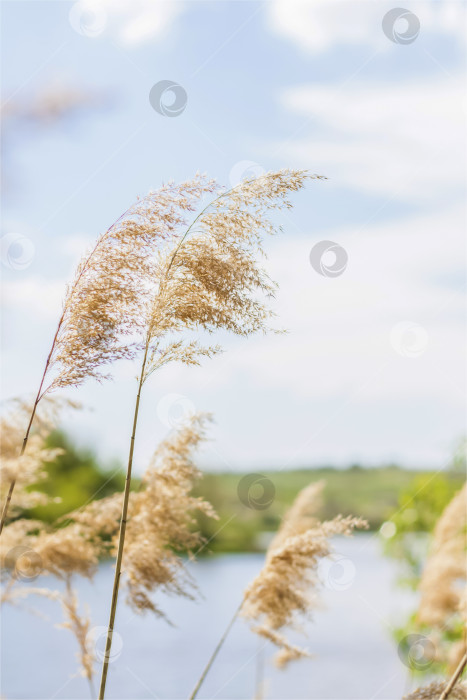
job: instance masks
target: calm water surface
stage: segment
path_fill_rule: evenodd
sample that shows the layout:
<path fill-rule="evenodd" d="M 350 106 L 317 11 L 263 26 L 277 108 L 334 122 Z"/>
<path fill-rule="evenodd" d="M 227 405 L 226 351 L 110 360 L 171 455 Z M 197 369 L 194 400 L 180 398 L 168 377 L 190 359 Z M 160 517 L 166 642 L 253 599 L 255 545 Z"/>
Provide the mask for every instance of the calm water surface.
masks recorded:
<path fill-rule="evenodd" d="M 236 622 L 200 694 L 201 698 L 254 698 L 257 669 L 264 668 L 263 697 L 268 699 L 399 700 L 410 686 L 407 669 L 399 659 L 391 631 L 415 605 L 414 595 L 395 586 L 397 570 L 393 562 L 382 556 L 378 537 L 364 534 L 351 539 L 335 538 L 336 550 L 342 558 L 332 566 L 325 561 L 320 574 L 328 582 L 323 594 L 324 608 L 316 611 L 307 629 L 306 645 L 315 657 L 290 664 L 286 671 L 277 671 L 272 663 L 274 648 L 269 644 L 263 645 L 242 620 Z M 202 597 L 196 603 L 176 597 L 160 597 L 160 604 L 172 622 L 173 627 L 152 616 L 137 616 L 125 604 L 120 605 L 116 623 L 118 656 L 110 666 L 107 697 L 111 699 L 142 698 L 174 699 L 187 698 L 206 661 L 237 607 L 243 590 L 260 569 L 264 559 L 261 554 L 211 556 L 188 567 L 199 585 Z M 42 615 L 32 615 L 29 611 L 5 605 L 2 618 L 2 693 L 5 698 L 90 698 L 87 680 L 76 676 L 75 642 L 70 632 L 53 626 L 61 621 L 59 604 L 35 597 L 30 600 Z M 94 583 L 78 581 L 79 598 L 89 606 L 93 626 L 106 626 L 113 573 L 111 564 L 100 567 Z M 51 585 L 50 581 L 38 579 L 34 585 Z M 296 634 L 293 641 L 304 643 L 303 636 Z M 101 638 L 96 648 L 103 649 Z"/>

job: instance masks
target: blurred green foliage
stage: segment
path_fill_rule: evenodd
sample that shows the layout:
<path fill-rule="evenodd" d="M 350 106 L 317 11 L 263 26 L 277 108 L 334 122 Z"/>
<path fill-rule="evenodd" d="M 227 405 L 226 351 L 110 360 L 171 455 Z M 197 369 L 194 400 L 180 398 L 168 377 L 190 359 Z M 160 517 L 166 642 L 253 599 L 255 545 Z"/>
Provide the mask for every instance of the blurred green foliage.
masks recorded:
<path fill-rule="evenodd" d="M 89 449 L 78 449 L 67 435 L 60 431 L 53 431 L 47 439 L 47 446 L 53 448 L 59 447 L 64 451 L 51 462 L 44 465 L 48 476 L 33 490 L 39 490 L 57 500 L 44 506 L 38 506 L 28 511 L 28 517 L 50 523 L 65 514 L 84 505 L 93 499 L 99 499 L 118 491 L 123 491 L 125 478 L 120 464 L 115 463 L 103 468 L 98 464 L 95 454 Z"/>
<path fill-rule="evenodd" d="M 271 480 L 275 488 L 275 497 L 271 505 L 265 510 L 255 510 L 241 502 L 237 493 L 238 484 L 247 473 L 206 473 L 194 493 L 211 501 L 219 516 L 219 521 L 212 521 L 203 517 L 199 520 L 202 531 L 209 541 L 209 549 L 216 551 L 261 551 L 267 546 L 268 534 L 276 531 L 282 517 L 299 491 L 313 481 L 324 480 L 326 484 L 323 495 L 323 503 L 318 515 L 323 519 L 329 519 L 338 514 L 362 516 L 368 520 L 372 530 L 377 530 L 400 506 L 403 493 L 407 502 L 414 482 L 432 483 L 432 488 L 427 488 L 425 495 L 428 500 L 433 499 L 438 509 L 462 483 L 462 474 L 453 474 L 447 481 L 445 494 L 437 491 L 439 485 L 434 472 L 428 471 L 423 472 L 407 470 L 394 465 L 378 468 L 367 468 L 356 466 L 345 469 L 326 468 L 285 471 L 261 471 L 262 475 Z M 419 521 L 419 529 L 423 530 L 432 527 L 428 514 L 424 514 Z M 425 509 L 430 512 L 429 502 Z"/>
<path fill-rule="evenodd" d="M 451 471 L 445 474 L 437 474 L 416 476 L 406 487 L 402 489 L 398 499 L 397 509 L 391 516 L 391 521 L 395 526 L 395 534 L 386 540 L 385 548 L 387 553 L 400 561 L 401 573 L 400 581 L 415 589 L 418 585 L 422 569 L 427 553 L 429 536 L 441 514 L 456 492 L 461 486 L 465 477 L 456 471 Z M 419 533 L 426 533 L 426 537 L 421 537 Z"/>
<path fill-rule="evenodd" d="M 252 472 L 206 472 L 193 493 L 211 502 L 219 516 L 218 522 L 199 515 L 199 527 L 208 542 L 203 550 L 221 552 L 262 551 L 267 547 L 268 540 L 277 529 L 285 512 L 290 506 L 299 491 L 313 481 L 325 480 L 322 506 L 317 515 L 326 520 L 338 514 L 362 516 L 369 520 L 371 530 L 377 529 L 396 512 L 393 519 L 398 529 L 390 546 L 394 546 L 393 553 L 402 559 L 407 555 L 403 548 L 397 555 L 397 548 L 402 547 L 400 534 L 413 529 L 425 531 L 431 530 L 438 514 L 462 480 L 461 471 L 451 472 L 449 476 L 441 476 L 429 471 L 410 471 L 394 465 L 377 468 L 366 468 L 356 465 L 345 469 L 326 467 L 315 469 L 306 468 L 289 471 L 262 471 L 261 474 L 272 482 L 275 494 L 270 506 L 261 511 L 249 506 L 239 498 L 238 487 L 242 479 Z M 27 513 L 28 517 L 50 522 L 94 499 L 102 498 L 124 489 L 124 473 L 121 465 L 115 463 L 102 467 L 91 449 L 78 449 L 69 436 L 57 430 L 49 436 L 48 446 L 62 448 L 65 452 L 45 467 L 49 476 L 40 484 L 40 490 L 61 501 L 34 508 Z M 138 489 L 140 481 L 135 477 L 132 488 Z M 260 486 L 256 496 L 260 496 L 262 490 Z"/>
<path fill-rule="evenodd" d="M 390 519 L 394 526 L 394 532 L 387 539 L 385 545 L 386 553 L 398 560 L 401 573 L 399 582 L 416 590 L 419 585 L 424 565 L 429 551 L 431 536 L 436 524 L 446 507 L 465 481 L 466 474 L 465 451 L 463 443 L 446 471 L 415 476 L 406 487 L 401 490 L 396 508 Z M 411 668 L 413 675 L 436 674 L 446 675 L 453 672 L 448 667 L 449 654 L 453 647 L 464 638 L 465 630 L 461 616 L 452 615 L 441 628 L 433 629 L 419 623 L 416 610 L 407 617 L 406 623 L 394 631 L 394 637 L 409 659 L 410 648 L 405 648 L 407 639 L 415 633 L 423 635 L 432 640 L 437 655 L 427 663 L 419 666 L 415 662 Z"/>

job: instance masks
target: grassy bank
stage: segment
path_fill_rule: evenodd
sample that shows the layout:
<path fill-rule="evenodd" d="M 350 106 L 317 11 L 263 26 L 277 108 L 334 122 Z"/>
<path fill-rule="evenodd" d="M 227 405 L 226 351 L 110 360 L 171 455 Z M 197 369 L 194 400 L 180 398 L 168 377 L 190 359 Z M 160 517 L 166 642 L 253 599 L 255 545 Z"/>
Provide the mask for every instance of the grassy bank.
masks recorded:
<path fill-rule="evenodd" d="M 237 488 L 247 473 L 209 473 L 204 476 L 197 490 L 197 495 L 202 496 L 211 502 L 219 515 L 219 521 L 213 522 L 203 517 L 200 523 L 203 533 L 209 541 L 208 549 L 212 551 L 260 551 L 267 545 L 268 535 L 276 530 L 283 514 L 291 504 L 298 491 L 311 482 L 323 479 L 326 483 L 323 501 L 319 514 L 321 518 L 331 518 L 337 514 L 361 516 L 369 520 L 371 530 L 376 530 L 397 511 L 404 494 L 410 491 L 414 482 L 426 484 L 422 489 L 428 499 L 440 486 L 440 479 L 447 491 L 452 494 L 463 483 L 463 474 L 451 473 L 436 477 L 433 471 L 408 470 L 394 466 L 379 468 L 365 468 L 356 466 L 346 469 L 323 468 L 319 469 L 304 469 L 280 472 L 274 471 L 264 471 L 260 473 L 272 482 L 275 492 L 271 505 L 262 511 L 249 506 L 240 500 Z M 262 486 L 250 487 L 251 506 L 256 498 L 261 500 Z"/>
<path fill-rule="evenodd" d="M 408 529 L 430 530 L 446 504 L 465 479 L 465 468 L 454 464 L 449 471 L 442 472 L 410 470 L 394 466 L 378 468 L 350 467 L 345 469 L 323 468 L 307 468 L 290 471 L 262 471 L 261 475 L 266 479 L 265 507 L 259 509 L 254 506 L 262 501 L 263 493 L 260 479 L 251 478 L 248 485 L 245 480 L 252 472 L 206 472 L 198 483 L 195 494 L 209 501 L 220 517 L 217 522 L 200 515 L 199 527 L 208 543 L 203 551 L 234 552 L 264 550 L 272 533 L 276 531 L 282 517 L 299 491 L 313 481 L 325 480 L 322 506 L 318 514 L 321 519 L 329 519 L 338 514 L 362 516 L 368 520 L 372 530 L 378 529 L 385 520 L 395 516 L 398 533 Z M 25 512 L 25 516 L 51 523 L 65 514 L 81 507 L 92 499 L 104 497 L 123 490 L 124 474 L 119 464 L 100 465 L 92 450 L 78 449 L 69 436 L 58 430 L 49 437 L 48 445 L 63 450 L 51 463 L 44 464 L 45 477 L 37 487 L 54 499 L 47 504 Z M 417 520 L 404 521 L 405 515 L 412 516 L 415 508 L 418 515 Z M 133 489 L 139 489 L 139 480 L 134 478 Z"/>

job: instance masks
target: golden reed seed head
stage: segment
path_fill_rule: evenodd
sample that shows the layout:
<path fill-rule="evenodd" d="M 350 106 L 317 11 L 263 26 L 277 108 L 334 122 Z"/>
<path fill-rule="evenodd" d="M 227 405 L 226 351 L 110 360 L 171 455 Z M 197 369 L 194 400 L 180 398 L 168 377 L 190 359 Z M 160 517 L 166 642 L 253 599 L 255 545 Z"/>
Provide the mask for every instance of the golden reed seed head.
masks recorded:
<path fill-rule="evenodd" d="M 203 513 L 210 517 L 217 518 L 212 506 L 202 499 L 191 495 L 192 488 L 202 475 L 194 462 L 193 453 L 205 437 L 206 424 L 211 418 L 206 414 L 196 414 L 184 425 L 161 443 L 143 477 L 140 491 L 131 494 L 129 507 L 124 558 L 124 570 L 129 593 L 129 602 L 138 611 L 150 610 L 162 615 L 149 596 L 159 588 L 179 595 L 190 596 L 195 587 L 184 568 L 180 553 L 194 554 L 205 542 L 196 528 L 196 513 Z M 61 518 L 56 529 L 46 528 L 43 523 L 21 520 L 16 521 L 6 527 L 0 542 L 0 558 L 4 561 L 10 551 L 18 545 L 32 549 L 40 562 L 40 570 L 66 581 L 70 575 L 77 574 L 90 578 L 95 574 L 100 557 L 114 553 L 117 545 L 121 512 L 121 493 L 94 502 Z"/>
<path fill-rule="evenodd" d="M 179 331 L 224 329 L 245 336 L 254 332 L 267 330 L 272 313 L 264 301 L 275 293 L 276 286 L 258 265 L 257 258 L 263 254 L 261 238 L 280 229 L 271 219 L 271 211 L 291 208 L 289 194 L 303 187 L 307 179 L 325 179 L 302 170 L 284 169 L 247 181 L 228 191 L 222 191 L 214 181 L 198 174 L 192 179 L 178 185 L 170 183 L 140 199 L 121 216 L 97 241 L 93 249 L 80 262 L 72 282 L 68 287 L 47 373 L 52 376 L 46 381 L 42 396 L 58 387 L 77 386 L 90 377 L 100 380 L 107 378 L 104 368 L 119 359 L 130 359 L 149 342 L 150 352 L 145 377 L 171 360 L 196 365 L 203 356 L 211 356 L 220 350 L 217 346 L 205 346 L 194 340 L 175 337 Z M 217 195 L 188 226 L 203 198 Z"/>
<path fill-rule="evenodd" d="M 194 463 L 193 453 L 205 438 L 206 426 L 210 419 L 208 414 L 196 414 L 184 425 L 161 443 L 143 477 L 140 491 L 131 494 L 128 518 L 124 566 L 129 603 L 138 613 L 150 610 L 160 616 L 165 617 L 150 596 L 159 589 L 174 594 L 192 598 L 197 588 L 185 569 L 181 554 L 193 556 L 205 542 L 196 528 L 196 514 L 201 513 L 214 518 L 218 518 L 209 502 L 191 495 L 194 484 L 203 476 Z M 65 583 L 65 592 L 53 591 L 45 588 L 18 586 L 15 576 L 10 577 L 2 593 L 2 601 L 14 604 L 29 595 L 43 595 L 60 602 L 66 619 L 62 626 L 71 630 L 78 642 L 81 671 L 89 680 L 93 674 L 93 656 L 89 648 L 88 634 L 90 626 L 89 616 L 79 614 L 76 594 L 72 586 L 72 576 L 76 574 L 89 578 L 94 577 L 100 557 L 114 553 L 117 545 L 121 510 L 122 494 L 116 494 L 92 503 L 61 518 L 53 529 L 38 521 L 18 519 L 5 527 L 0 542 L 0 563 L 5 578 L 18 563 L 12 560 L 12 554 L 17 552 L 26 559 L 33 554 L 34 578 L 41 573 L 53 575 Z"/>
<path fill-rule="evenodd" d="M 19 510 L 31 508 L 37 505 L 49 503 L 51 499 L 39 491 L 35 491 L 31 487 L 40 483 L 47 476 L 45 467 L 46 463 L 54 460 L 63 450 L 47 448 L 47 439 L 52 429 L 57 415 L 66 402 L 56 401 L 52 399 L 44 401 L 39 410 L 37 420 L 30 435 L 27 452 L 20 458 L 20 451 L 26 427 L 30 418 L 32 406 L 27 402 L 16 398 L 8 402 L 7 411 L 0 418 L 0 497 L 4 503 L 11 481 L 16 481 L 14 502 L 8 513 L 10 519 L 18 514 Z"/>
<path fill-rule="evenodd" d="M 465 589 L 467 577 L 467 487 L 465 484 L 447 506 L 436 525 L 433 535 L 431 551 L 424 569 L 419 587 L 421 596 L 417 617 L 418 623 L 436 627 L 443 627 L 448 621 L 451 616 L 457 614 L 465 620 Z"/>
<path fill-rule="evenodd" d="M 196 528 L 195 513 L 203 513 L 210 517 L 218 518 L 211 505 L 202 499 L 193 497 L 190 492 L 202 475 L 193 460 L 193 454 L 205 436 L 205 428 L 210 416 L 204 414 L 196 414 L 183 426 L 170 436 L 160 445 L 143 477 L 141 490 L 130 499 L 130 516 L 127 528 L 123 567 L 126 575 L 130 605 L 138 612 L 149 610 L 159 615 L 164 615 L 151 599 L 151 594 L 159 588 L 168 592 L 190 597 L 195 587 L 184 567 L 180 553 L 194 554 L 205 542 Z"/>
<path fill-rule="evenodd" d="M 350 536 L 355 528 L 367 528 L 369 523 L 360 518 L 338 516 L 331 521 L 319 522 L 313 514 L 319 503 L 323 483 L 311 485 L 301 492 L 285 517 L 283 524 L 267 552 L 265 566 L 245 591 L 241 614 L 253 624 L 252 630 L 276 644 L 282 650 L 275 661 L 282 669 L 289 661 L 310 655 L 307 651 L 290 644 L 281 631 L 285 628 L 296 626 L 300 616 L 309 616 L 318 605 L 320 584 L 318 573 L 318 564 L 320 559 L 330 555 L 332 551 L 330 537 L 338 534 Z"/>
<path fill-rule="evenodd" d="M 285 541 L 291 536 L 295 536 L 304 533 L 308 530 L 318 525 L 319 521 L 316 515 L 322 505 L 322 494 L 325 484 L 323 480 L 310 484 L 299 492 L 291 507 L 286 513 L 276 534 L 269 546 L 267 556 L 271 556 L 274 551 L 280 548 Z"/>
<path fill-rule="evenodd" d="M 264 235 L 276 233 L 280 228 L 271 220 L 271 211 L 290 207 L 289 194 L 301 188 L 308 178 L 319 178 L 298 170 L 281 170 L 242 183 L 231 190 L 221 193 L 206 207 L 190 229 L 190 235 L 185 237 L 174 236 L 158 249 L 155 266 L 157 283 L 155 293 L 148 302 L 147 313 L 148 337 L 151 349 L 146 372 L 146 377 L 170 359 L 196 365 L 200 357 L 215 354 L 221 349 L 217 346 L 205 346 L 197 342 L 180 341 L 176 334 L 186 330 L 212 332 L 219 328 L 245 337 L 259 331 L 267 331 L 273 314 L 267 303 L 276 290 L 276 285 L 259 265 L 258 258 L 264 255 L 261 242 Z"/>
<path fill-rule="evenodd" d="M 108 376 L 101 369 L 119 358 L 132 358 L 139 348 L 134 336 L 141 330 L 142 305 L 153 275 L 153 260 L 157 247 L 187 223 L 186 216 L 195 211 L 197 201 L 206 194 L 214 191 L 215 183 L 197 174 L 193 179 L 178 185 L 169 183 L 136 202 L 98 239 L 94 247 L 79 263 L 72 283 L 68 286 L 49 370 L 53 376 L 44 393 L 59 387 L 77 386 L 89 377 L 101 380 Z"/>
<path fill-rule="evenodd" d="M 76 655 L 79 663 L 79 670 L 81 675 L 91 681 L 94 674 L 95 655 L 90 643 L 90 637 L 91 621 L 88 608 L 82 616 L 79 612 L 78 596 L 72 585 L 72 577 L 68 576 L 66 580 L 66 587 L 64 592 L 59 594 L 59 600 L 61 604 L 64 616 L 64 621 L 57 627 L 70 630 L 77 642 L 79 650 Z"/>

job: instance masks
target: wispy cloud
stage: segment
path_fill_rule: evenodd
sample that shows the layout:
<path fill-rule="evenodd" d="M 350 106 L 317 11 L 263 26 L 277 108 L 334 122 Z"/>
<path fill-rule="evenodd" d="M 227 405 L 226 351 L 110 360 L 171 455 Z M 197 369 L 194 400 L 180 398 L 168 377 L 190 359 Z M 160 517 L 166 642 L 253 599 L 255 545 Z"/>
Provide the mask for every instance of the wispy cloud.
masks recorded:
<path fill-rule="evenodd" d="M 282 93 L 281 100 L 284 107 L 294 113 L 310 119 L 301 132 L 307 134 L 291 141 L 284 148 L 292 162 L 299 161 L 327 174 L 336 183 L 371 194 L 382 194 L 403 201 L 430 201 L 434 197 L 458 195 L 465 181 L 465 160 L 464 156 L 465 132 L 464 91 L 460 75 L 458 80 L 434 79 L 416 80 L 399 83 L 354 81 L 343 87 L 332 85 L 304 85 L 291 88 Z"/>
<path fill-rule="evenodd" d="M 372 47 L 376 49 L 387 50 L 392 46 L 382 31 L 381 24 L 385 13 L 394 8 L 394 2 L 371 2 L 365 0 L 274 0 L 268 4 L 270 28 L 276 33 L 296 43 L 299 48 L 312 53 L 318 53 L 330 50 L 340 46 Z M 419 19 L 422 30 L 425 34 L 433 33 L 453 37 L 463 43 L 465 28 L 465 6 L 462 2 L 452 1 L 429 2 L 424 0 L 416 2 L 410 2 L 408 7 Z"/>
<path fill-rule="evenodd" d="M 164 35 L 185 8 L 185 3 L 169 0 L 79 0 L 72 11 L 73 25 L 79 31 L 92 36 L 104 33 L 112 37 L 120 43 L 128 47 L 134 47 L 139 46 Z"/>

